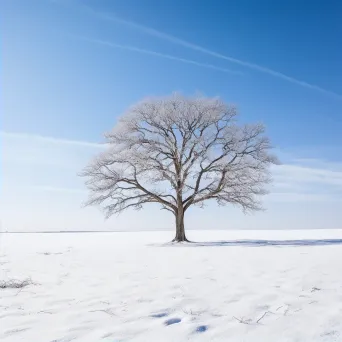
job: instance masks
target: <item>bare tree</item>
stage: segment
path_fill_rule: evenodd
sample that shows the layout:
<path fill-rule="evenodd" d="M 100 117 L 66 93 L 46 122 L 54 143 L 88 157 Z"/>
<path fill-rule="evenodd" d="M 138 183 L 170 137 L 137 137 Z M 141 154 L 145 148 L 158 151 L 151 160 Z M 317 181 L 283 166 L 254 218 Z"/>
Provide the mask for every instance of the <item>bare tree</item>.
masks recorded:
<path fill-rule="evenodd" d="M 266 194 L 265 185 L 270 181 L 269 166 L 277 160 L 269 151 L 271 147 L 269 140 L 264 134 L 264 125 L 237 125 L 236 119 L 237 115 L 235 107 L 227 105 L 217 98 L 195 97 L 185 97 L 174 93 L 171 97 L 148 99 L 130 108 L 111 132 L 106 134 L 107 150 L 99 156 L 80 174 L 87 178 L 86 184 L 91 193 L 86 205 L 102 205 L 107 218 L 128 208 L 141 209 L 145 203 L 159 203 L 162 208 L 174 214 L 176 222 L 176 235 L 173 241 L 187 241 L 184 226 L 184 215 L 191 205 L 203 206 L 206 200 L 216 200 L 219 205 L 231 204 L 240 206 L 246 212 L 262 209 L 259 200 L 260 195 Z"/>

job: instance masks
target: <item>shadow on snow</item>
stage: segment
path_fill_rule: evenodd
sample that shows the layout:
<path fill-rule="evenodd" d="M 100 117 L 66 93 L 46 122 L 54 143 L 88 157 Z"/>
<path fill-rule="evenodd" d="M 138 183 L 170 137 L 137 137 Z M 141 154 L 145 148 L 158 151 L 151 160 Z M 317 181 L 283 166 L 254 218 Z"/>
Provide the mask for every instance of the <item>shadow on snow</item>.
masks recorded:
<path fill-rule="evenodd" d="M 272 240 L 250 239 L 245 240 L 229 240 L 206 242 L 201 242 L 179 243 L 171 243 L 160 245 L 159 246 L 199 247 L 226 247 L 235 246 L 254 247 L 277 246 L 275 247 L 288 246 L 292 247 L 301 246 L 319 246 L 338 245 L 342 245 L 342 239 L 309 239 L 287 240 Z"/>

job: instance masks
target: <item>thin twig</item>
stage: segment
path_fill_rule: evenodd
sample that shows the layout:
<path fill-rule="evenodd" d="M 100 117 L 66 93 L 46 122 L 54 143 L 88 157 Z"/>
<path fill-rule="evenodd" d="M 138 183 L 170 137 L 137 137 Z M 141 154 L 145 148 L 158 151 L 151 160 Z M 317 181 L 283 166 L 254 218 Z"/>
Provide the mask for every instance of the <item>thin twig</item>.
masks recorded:
<path fill-rule="evenodd" d="M 50 314 L 54 314 L 52 312 L 41 310 L 43 311 L 39 311 L 38 314 L 41 313 Z"/>
<path fill-rule="evenodd" d="M 19 289 L 19 291 L 14 295 L 17 296 L 23 289 L 23 287 Z"/>
<path fill-rule="evenodd" d="M 92 310 L 88 312 L 103 312 L 111 316 L 115 316 L 116 315 L 109 310 L 111 309 L 107 309 L 103 310 Z"/>
<path fill-rule="evenodd" d="M 266 311 L 256 322 L 257 324 L 268 314 L 274 314 L 274 313 L 270 311 Z"/>
<path fill-rule="evenodd" d="M 204 311 L 194 311 L 191 309 L 188 310 L 184 309 L 183 308 L 183 312 L 188 315 L 199 316 L 204 313 L 202 312 Z"/>
<path fill-rule="evenodd" d="M 238 322 L 242 324 L 246 324 L 249 325 L 250 323 L 250 322 L 243 319 L 243 317 L 240 319 L 234 316 L 233 317 L 234 319 L 238 321 Z"/>

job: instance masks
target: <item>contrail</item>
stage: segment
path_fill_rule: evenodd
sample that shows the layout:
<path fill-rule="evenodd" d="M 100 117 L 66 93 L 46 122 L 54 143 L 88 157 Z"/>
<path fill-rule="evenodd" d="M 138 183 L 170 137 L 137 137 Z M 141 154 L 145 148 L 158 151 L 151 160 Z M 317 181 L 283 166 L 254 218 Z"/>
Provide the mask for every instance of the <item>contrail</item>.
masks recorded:
<path fill-rule="evenodd" d="M 93 43 L 103 45 L 114 48 L 131 51 L 139 53 L 151 55 L 180 62 L 195 65 L 200 67 L 207 68 L 227 73 L 230 73 L 240 75 L 244 75 L 241 72 L 215 66 L 210 64 L 202 63 L 192 60 L 182 58 L 166 54 L 160 53 L 155 51 L 143 49 L 137 47 L 125 45 L 122 45 L 114 43 L 101 40 L 84 38 L 85 37 L 77 37 L 77 38 Z"/>
<path fill-rule="evenodd" d="M 98 12 L 87 6 L 82 6 L 86 11 L 90 12 L 100 18 L 125 25 L 150 35 L 170 42 L 208 55 L 234 63 L 257 71 L 265 73 L 284 80 L 303 87 L 318 91 L 327 95 L 340 99 L 342 99 L 342 95 L 325 89 L 313 84 L 308 83 L 286 75 L 280 72 L 259 65 L 221 54 L 203 47 L 154 29 L 131 21 L 126 20 L 119 17 Z"/>
<path fill-rule="evenodd" d="M 74 140 L 63 139 L 33 134 L 21 133 L 8 132 L 0 131 L 0 137 L 8 138 L 21 139 L 29 139 L 41 142 L 49 143 L 66 145 L 70 145 L 86 147 L 90 147 L 102 149 L 106 147 L 106 145 L 102 144 L 84 141 Z"/>

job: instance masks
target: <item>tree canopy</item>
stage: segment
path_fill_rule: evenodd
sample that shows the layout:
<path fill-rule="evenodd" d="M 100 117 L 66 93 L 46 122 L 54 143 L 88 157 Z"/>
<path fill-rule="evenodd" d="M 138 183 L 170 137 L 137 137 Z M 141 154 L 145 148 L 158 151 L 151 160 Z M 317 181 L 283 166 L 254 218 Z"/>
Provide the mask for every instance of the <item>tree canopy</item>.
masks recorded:
<path fill-rule="evenodd" d="M 101 205 L 107 217 L 129 208 L 140 209 L 147 203 L 157 203 L 164 209 L 172 212 L 176 218 L 176 241 L 186 241 L 184 229 L 184 214 L 192 205 L 203 206 L 207 200 L 214 200 L 220 205 L 232 204 L 241 207 L 244 212 L 248 212 L 262 209 L 260 198 L 267 193 L 265 185 L 270 181 L 269 165 L 277 162 L 276 158 L 270 153 L 271 145 L 262 124 L 239 125 L 237 121 L 237 111 L 234 106 L 228 105 L 218 98 L 199 97 L 186 97 L 176 93 L 168 97 L 147 99 L 131 107 L 119 120 L 114 129 L 105 135 L 108 148 L 85 168 L 81 175 L 87 178 L 86 184 L 91 193 L 86 205 Z"/>

